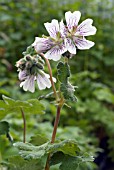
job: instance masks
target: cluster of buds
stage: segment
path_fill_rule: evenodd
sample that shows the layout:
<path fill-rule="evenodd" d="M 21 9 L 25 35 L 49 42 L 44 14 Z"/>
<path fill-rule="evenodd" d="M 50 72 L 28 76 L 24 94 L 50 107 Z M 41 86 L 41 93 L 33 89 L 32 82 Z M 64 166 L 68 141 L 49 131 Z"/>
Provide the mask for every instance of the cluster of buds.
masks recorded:
<path fill-rule="evenodd" d="M 20 85 L 20 87 L 24 87 L 23 88 L 26 92 L 27 90 L 31 92 L 34 92 L 35 90 L 35 81 L 37 81 L 38 86 L 40 90 L 47 88 L 45 87 L 49 88 L 51 87 L 50 76 L 43 71 L 44 67 L 44 60 L 42 60 L 42 58 L 38 55 L 33 56 L 27 55 L 26 56 L 18 61 L 17 60 L 16 67 L 18 68 L 19 74 L 18 76 L 20 81 L 22 81 Z M 55 79 L 54 80 L 55 82 Z"/>

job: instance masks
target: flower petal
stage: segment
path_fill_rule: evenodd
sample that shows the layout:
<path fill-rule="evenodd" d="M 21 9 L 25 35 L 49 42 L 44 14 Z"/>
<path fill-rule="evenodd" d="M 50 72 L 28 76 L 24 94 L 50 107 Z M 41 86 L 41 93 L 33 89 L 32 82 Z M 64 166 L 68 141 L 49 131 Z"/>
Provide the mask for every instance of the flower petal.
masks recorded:
<path fill-rule="evenodd" d="M 43 84 L 42 80 L 42 76 L 41 78 L 40 74 L 38 74 L 37 79 L 37 83 L 40 90 L 42 90 L 46 88 L 45 84 Z"/>
<path fill-rule="evenodd" d="M 23 87 L 23 88 L 26 92 L 27 90 L 33 93 L 35 90 L 35 83 L 34 85 L 35 76 L 33 75 L 29 76 L 28 76 L 26 80 L 22 82 L 21 81 L 20 87 L 24 86 Z"/>
<path fill-rule="evenodd" d="M 68 51 L 72 54 L 76 54 L 76 49 L 75 45 L 71 39 L 70 38 L 66 38 L 65 41 L 65 45 Z"/>
<path fill-rule="evenodd" d="M 64 44 L 60 44 L 62 45 L 57 45 L 50 49 L 45 55 L 46 58 L 54 60 L 54 61 L 58 61 L 60 59 L 62 54 L 67 51 L 67 50 Z"/>
<path fill-rule="evenodd" d="M 36 52 L 41 53 L 41 52 L 45 52 L 51 48 L 53 44 L 53 42 L 48 38 L 44 38 L 36 37 L 34 43 L 31 45 L 34 46 L 34 47 L 36 51 Z"/>
<path fill-rule="evenodd" d="M 91 19 L 87 19 L 85 20 L 78 26 L 76 32 L 76 36 L 78 34 L 82 36 L 86 36 L 93 35 L 95 34 L 97 29 L 95 28 L 97 27 L 92 26 L 93 20 Z"/>
<path fill-rule="evenodd" d="M 76 11 L 72 13 L 69 11 L 65 13 L 65 17 L 68 29 L 70 30 L 68 31 L 71 31 L 73 27 L 77 26 L 80 19 L 81 15 L 80 11 Z"/>
<path fill-rule="evenodd" d="M 94 46 L 95 43 L 91 41 L 87 40 L 84 38 L 77 38 L 79 37 L 75 38 L 75 40 L 74 40 L 77 47 L 77 48 L 82 50 L 89 49 L 93 46 Z"/>
<path fill-rule="evenodd" d="M 49 34 L 52 38 L 56 39 L 56 36 L 59 31 L 59 25 L 58 20 L 53 19 L 51 23 L 46 22 L 48 23 L 44 23 L 45 27 Z"/>
<path fill-rule="evenodd" d="M 45 74 L 48 79 L 50 79 L 50 75 L 46 73 Z M 56 84 L 56 78 L 54 77 L 52 77 L 53 80 Z"/>
<path fill-rule="evenodd" d="M 67 34 L 67 29 L 64 23 L 63 24 L 63 19 L 60 23 L 60 32 L 62 37 L 65 37 Z"/>
<path fill-rule="evenodd" d="M 47 77 L 47 73 L 46 75 L 43 71 L 39 73 L 37 77 L 37 83 L 40 90 L 42 90 L 46 88 L 46 87 L 49 88 L 51 87 L 51 83 L 49 79 L 49 77 Z"/>
<path fill-rule="evenodd" d="M 26 79 L 27 75 L 27 74 L 25 70 L 23 70 L 19 72 L 18 76 L 20 81 L 22 81 Z"/>

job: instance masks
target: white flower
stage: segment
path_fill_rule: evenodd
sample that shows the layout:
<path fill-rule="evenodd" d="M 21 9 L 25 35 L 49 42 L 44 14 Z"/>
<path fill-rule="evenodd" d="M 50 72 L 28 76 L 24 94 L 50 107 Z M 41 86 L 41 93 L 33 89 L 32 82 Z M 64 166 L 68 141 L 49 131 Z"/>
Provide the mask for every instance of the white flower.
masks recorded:
<path fill-rule="evenodd" d="M 55 61 L 56 61 L 60 59 L 62 54 L 66 52 L 67 50 L 65 46 L 63 37 L 60 31 L 61 30 L 60 25 L 57 20 L 53 19 L 51 23 L 46 23 L 44 24 L 46 29 L 48 32 L 50 36 L 50 37 L 41 38 L 37 37 L 36 36 L 35 42 L 31 45 L 33 45 L 35 49 L 38 53 L 45 52 L 45 57 L 49 59 L 51 59 Z"/>
<path fill-rule="evenodd" d="M 40 53 L 45 52 L 51 48 L 53 44 L 52 42 L 48 37 L 46 38 L 35 37 L 35 40 L 33 44 L 32 43 L 32 47 L 33 45 L 37 53 Z"/>
<path fill-rule="evenodd" d="M 34 75 L 30 75 L 28 76 L 27 76 L 25 80 L 22 82 L 21 81 L 20 87 L 23 87 L 24 92 L 25 91 L 29 91 L 33 93 L 35 90 L 35 81 L 34 83 L 35 79 L 35 76 Z"/>
<path fill-rule="evenodd" d="M 72 13 L 69 11 L 65 13 L 65 17 L 67 26 L 65 26 L 63 22 L 61 23 L 62 31 L 64 32 L 65 36 L 65 45 L 68 51 L 73 54 L 76 54 L 76 46 L 79 49 L 83 50 L 91 48 L 94 44 L 94 42 L 87 40 L 86 40 L 85 36 L 94 35 L 96 33 L 96 29 L 93 25 L 92 27 L 93 20 L 91 19 L 87 19 L 84 21 L 79 25 L 78 26 L 79 19 L 80 21 L 81 13 L 78 11 L 76 11 Z"/>
<path fill-rule="evenodd" d="M 41 71 L 36 75 L 26 75 L 26 72 L 24 71 L 20 71 L 19 75 L 19 79 L 22 81 L 20 85 L 21 88 L 22 86 L 25 91 L 29 91 L 33 93 L 35 90 L 35 81 L 37 81 L 37 84 L 40 90 L 42 90 L 46 88 L 46 87 L 49 88 L 51 87 L 50 76 L 43 71 Z M 57 79 L 53 78 L 53 81 L 56 82 L 56 80 Z"/>

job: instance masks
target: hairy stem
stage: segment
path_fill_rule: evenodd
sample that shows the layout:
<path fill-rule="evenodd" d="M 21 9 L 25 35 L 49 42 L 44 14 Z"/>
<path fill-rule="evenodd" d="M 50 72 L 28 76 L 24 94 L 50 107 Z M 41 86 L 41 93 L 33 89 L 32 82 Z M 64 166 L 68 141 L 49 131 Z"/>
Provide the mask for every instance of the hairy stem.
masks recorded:
<path fill-rule="evenodd" d="M 39 54 L 44 58 L 48 67 L 50 78 L 50 82 L 51 80 L 52 87 L 54 94 L 55 97 L 58 102 L 58 97 L 54 83 L 52 76 L 52 70 L 48 59 L 46 59 L 43 53 Z"/>
<path fill-rule="evenodd" d="M 21 106 L 21 110 L 23 121 L 23 143 L 26 143 L 26 121 L 24 112 Z"/>
<path fill-rule="evenodd" d="M 54 127 L 51 140 L 51 143 L 54 143 L 56 135 L 58 125 L 60 117 L 60 115 L 61 107 L 59 105 L 57 108 L 56 119 L 55 117 Z"/>

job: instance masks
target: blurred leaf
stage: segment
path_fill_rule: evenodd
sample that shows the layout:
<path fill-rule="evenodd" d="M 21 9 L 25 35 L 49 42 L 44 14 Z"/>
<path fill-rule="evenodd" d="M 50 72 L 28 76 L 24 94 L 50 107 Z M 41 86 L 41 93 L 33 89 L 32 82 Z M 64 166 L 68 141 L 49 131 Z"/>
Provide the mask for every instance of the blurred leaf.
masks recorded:
<path fill-rule="evenodd" d="M 1 121 L 0 124 L 0 135 L 7 134 L 9 131 L 9 123 L 5 121 Z"/>
<path fill-rule="evenodd" d="M 10 170 L 32 170 L 30 169 L 36 170 L 40 170 L 44 169 L 46 160 L 46 157 L 43 157 L 41 161 L 39 158 L 39 160 L 37 159 L 35 160 L 36 159 L 32 160 L 27 161 L 29 160 L 24 160 L 23 158 L 19 156 L 14 156 L 16 157 L 9 158 L 9 164 Z"/>
<path fill-rule="evenodd" d="M 21 110 L 22 107 L 23 109 L 23 111 L 27 114 L 43 114 L 45 109 L 45 107 L 36 99 L 31 99 L 27 101 L 14 100 L 8 97 L 4 96 L 3 95 L 3 100 L 0 100 L 0 114 L 1 112 L 0 117 L 2 119 L 4 117 L 8 114 L 12 114 L 12 113 L 16 114 L 20 114 Z"/>
<path fill-rule="evenodd" d="M 109 90 L 111 89 L 105 88 L 101 89 L 99 89 L 95 90 L 93 94 L 97 97 L 98 100 L 104 101 L 114 104 L 114 94 L 111 94 L 113 93 Z"/>

